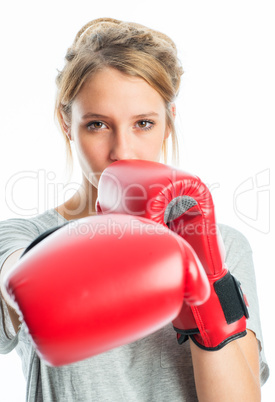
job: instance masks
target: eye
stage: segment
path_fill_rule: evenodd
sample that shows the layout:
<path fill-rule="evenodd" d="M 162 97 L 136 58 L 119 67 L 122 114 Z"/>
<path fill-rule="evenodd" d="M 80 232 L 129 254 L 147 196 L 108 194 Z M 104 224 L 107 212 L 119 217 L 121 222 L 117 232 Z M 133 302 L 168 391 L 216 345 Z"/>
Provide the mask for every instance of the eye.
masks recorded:
<path fill-rule="evenodd" d="M 147 120 L 141 120 L 137 122 L 137 124 L 141 129 L 146 131 L 152 129 L 154 127 L 155 123 L 155 122 Z"/>
<path fill-rule="evenodd" d="M 96 131 L 102 129 L 104 125 L 106 127 L 104 123 L 100 121 L 91 121 L 93 122 L 89 122 L 87 125 L 88 130 L 92 131 Z"/>

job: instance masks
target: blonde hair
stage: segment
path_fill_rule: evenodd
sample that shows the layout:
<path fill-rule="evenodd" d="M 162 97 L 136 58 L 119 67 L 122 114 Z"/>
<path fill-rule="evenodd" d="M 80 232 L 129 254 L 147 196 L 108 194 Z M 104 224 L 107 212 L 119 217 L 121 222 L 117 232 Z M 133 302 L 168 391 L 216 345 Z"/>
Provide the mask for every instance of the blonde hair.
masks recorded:
<path fill-rule="evenodd" d="M 178 145 L 176 132 L 170 108 L 178 94 L 183 70 L 177 56 L 177 50 L 175 44 L 169 37 L 162 33 L 151 29 L 137 23 L 125 22 L 109 18 L 101 18 L 92 21 L 83 26 L 76 36 L 72 45 L 68 50 L 65 58 L 66 62 L 63 70 L 59 71 L 56 79 L 57 91 L 55 110 L 55 114 L 66 142 L 68 164 L 72 167 L 72 154 L 70 142 L 64 130 L 61 115 L 62 114 L 66 122 L 70 125 L 72 103 L 84 83 L 96 72 L 107 67 L 112 67 L 128 75 L 140 77 L 152 86 L 163 98 L 166 106 L 166 123 L 171 131 L 172 145 L 172 158 L 176 165 L 178 161 Z M 167 161 L 168 145 L 165 139 L 162 149 L 162 156 L 166 164 Z"/>

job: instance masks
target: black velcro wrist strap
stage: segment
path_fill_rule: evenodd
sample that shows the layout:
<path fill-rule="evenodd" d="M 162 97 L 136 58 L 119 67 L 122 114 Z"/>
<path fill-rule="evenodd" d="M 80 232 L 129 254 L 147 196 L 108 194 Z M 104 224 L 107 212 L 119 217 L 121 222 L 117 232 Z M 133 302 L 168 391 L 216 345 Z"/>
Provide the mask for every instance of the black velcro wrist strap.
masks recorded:
<path fill-rule="evenodd" d="M 239 320 L 244 316 L 248 319 L 249 315 L 248 310 L 245 301 L 240 282 L 236 280 L 236 279 L 229 271 L 224 277 L 214 283 L 214 288 L 219 300 L 224 313 L 227 324 L 233 323 Z"/>

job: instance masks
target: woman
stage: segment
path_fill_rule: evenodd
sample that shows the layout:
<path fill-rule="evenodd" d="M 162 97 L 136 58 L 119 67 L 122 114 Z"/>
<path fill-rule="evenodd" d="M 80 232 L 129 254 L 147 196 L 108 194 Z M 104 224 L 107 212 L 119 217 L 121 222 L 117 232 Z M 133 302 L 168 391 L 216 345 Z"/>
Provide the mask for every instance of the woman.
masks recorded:
<path fill-rule="evenodd" d="M 174 102 L 179 90 L 182 70 L 173 41 L 165 35 L 140 25 L 109 19 L 98 19 L 87 24 L 80 30 L 66 56 L 66 64 L 57 77 L 56 115 L 66 141 L 69 160 L 71 153 L 70 143 L 73 142 L 83 174 L 82 184 L 77 192 L 65 203 L 30 220 L 14 219 L 2 222 L 0 227 L 1 279 L 1 352 L 6 353 L 15 348 L 21 357 L 27 382 L 27 401 L 90 401 L 94 400 L 113 401 L 226 401 L 245 400 L 250 401 L 260 401 L 260 384 L 265 382 L 268 376 L 268 369 L 264 357 L 251 250 L 245 238 L 235 230 L 221 225 L 221 231 L 227 252 L 227 265 L 239 280 L 248 299 L 250 317 L 247 322 L 247 335 L 230 343 L 218 351 L 210 352 L 199 348 L 191 341 L 186 342 L 178 349 L 173 328 L 168 326 L 143 339 L 71 365 L 59 367 L 48 367 L 37 355 L 24 328 L 10 304 L 3 285 L 3 276 L 16 262 L 29 243 L 46 230 L 69 221 L 95 214 L 98 180 L 103 170 L 113 162 L 124 159 L 141 159 L 153 161 L 167 160 L 167 139 L 172 136 L 174 161 L 177 155 L 177 144 L 174 123 L 176 111 Z"/>

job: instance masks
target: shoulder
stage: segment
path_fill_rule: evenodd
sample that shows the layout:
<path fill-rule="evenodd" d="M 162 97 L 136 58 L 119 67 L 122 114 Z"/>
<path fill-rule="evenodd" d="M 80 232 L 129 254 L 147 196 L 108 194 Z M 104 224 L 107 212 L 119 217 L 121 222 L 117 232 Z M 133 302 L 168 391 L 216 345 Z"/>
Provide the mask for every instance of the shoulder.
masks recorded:
<path fill-rule="evenodd" d="M 2 221 L 0 221 L 0 256 L 3 257 L 14 251 L 18 249 L 25 248 L 38 236 L 43 233 L 47 230 L 60 225 L 67 221 L 54 210 L 52 209 L 41 214 L 29 219 L 25 218 L 13 218 Z"/>
<path fill-rule="evenodd" d="M 226 249 L 228 251 L 232 249 L 240 251 L 243 253 L 250 252 L 252 252 L 249 242 L 247 239 L 241 232 L 234 228 L 224 224 L 218 224 L 219 229 Z"/>
<path fill-rule="evenodd" d="M 19 231 L 23 232 L 26 231 L 30 231 L 38 235 L 42 233 L 46 230 L 64 223 L 67 221 L 53 209 L 50 209 L 41 214 L 35 216 L 31 218 L 11 218 L 0 222 L 0 236 L 3 231 Z"/>
<path fill-rule="evenodd" d="M 246 281 L 248 276 L 253 275 L 254 278 L 254 266 L 253 261 L 252 250 L 248 240 L 241 232 L 236 229 L 229 226 L 222 224 L 218 225 L 225 248 L 225 262 L 229 270 L 239 277 Z"/>

